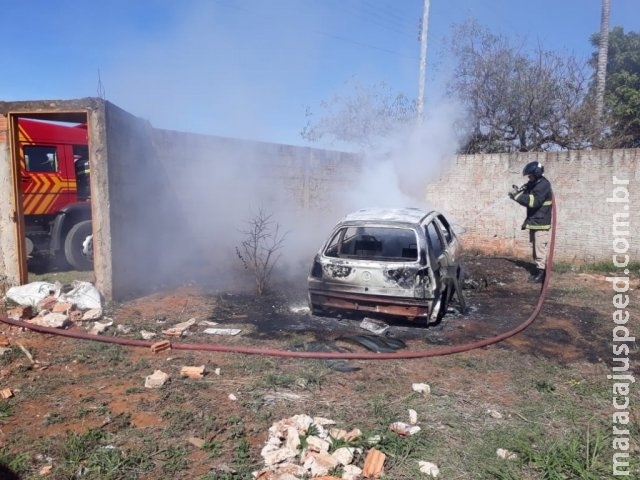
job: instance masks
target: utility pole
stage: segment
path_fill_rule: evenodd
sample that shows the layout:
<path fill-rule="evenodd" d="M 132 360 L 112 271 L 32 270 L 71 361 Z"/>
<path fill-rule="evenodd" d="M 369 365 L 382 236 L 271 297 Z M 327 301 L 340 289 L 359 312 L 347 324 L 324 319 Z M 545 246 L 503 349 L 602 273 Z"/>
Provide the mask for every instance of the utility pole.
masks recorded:
<path fill-rule="evenodd" d="M 425 92 L 426 74 L 426 62 L 427 40 L 428 24 L 430 0 L 424 0 L 423 13 L 421 25 L 420 37 L 421 47 L 419 80 L 418 111 L 418 120 L 421 125 L 424 120 Z"/>
<path fill-rule="evenodd" d="M 608 53 L 609 28 L 610 6 L 610 0 L 602 0 L 601 7 L 601 16 L 599 42 L 597 70 L 596 77 L 596 118 L 598 131 L 596 133 L 598 138 L 602 138 L 602 131 L 604 104 L 604 98 L 606 82 L 606 76 Z"/>

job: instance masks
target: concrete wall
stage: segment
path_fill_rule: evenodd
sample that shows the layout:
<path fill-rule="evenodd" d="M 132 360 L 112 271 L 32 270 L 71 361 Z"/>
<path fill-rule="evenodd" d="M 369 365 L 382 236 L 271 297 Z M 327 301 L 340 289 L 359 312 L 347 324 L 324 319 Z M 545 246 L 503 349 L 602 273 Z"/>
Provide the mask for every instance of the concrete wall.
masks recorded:
<path fill-rule="evenodd" d="M 525 215 L 525 208 L 508 199 L 506 195 L 511 185 L 524 183 L 522 169 L 529 161 L 539 161 L 545 166 L 545 174 L 552 184 L 556 201 L 557 221 L 555 259 L 578 263 L 611 260 L 613 245 L 612 222 L 614 212 L 629 212 L 629 234 L 626 238 L 630 244 L 628 254 L 637 261 L 640 251 L 640 149 L 609 150 L 458 156 L 438 180 L 428 185 L 426 195 L 431 205 L 447 213 L 465 228 L 464 241 L 467 248 L 530 257 L 527 233 L 519 230 Z M 624 210 L 623 203 L 606 202 L 614 190 L 613 177 L 628 180 L 629 210 Z"/>
<path fill-rule="evenodd" d="M 0 200 L 0 296 L 4 294 L 7 284 L 15 284 L 20 278 L 20 264 L 19 241 L 16 230 L 17 210 L 16 197 L 14 193 L 16 183 L 14 177 L 10 152 L 10 145 L 8 122 L 7 116 L 0 116 L 0 190 L 3 194 Z"/>
<path fill-rule="evenodd" d="M 210 278 L 224 275 L 234 263 L 239 264 L 234 250 L 243 238 L 242 231 L 262 208 L 266 214 L 279 215 L 272 219 L 287 228 L 294 227 L 301 230 L 305 221 L 321 212 L 325 214 L 337 206 L 333 196 L 349 185 L 361 165 L 356 157 L 348 153 L 154 129 L 153 134 L 153 148 L 156 171 L 167 181 L 167 188 L 161 192 L 164 197 L 164 211 L 160 222 L 169 246 L 162 257 L 158 257 L 156 267 L 162 269 L 164 278 Z M 158 202 L 158 196 L 149 195 L 151 202 Z"/>

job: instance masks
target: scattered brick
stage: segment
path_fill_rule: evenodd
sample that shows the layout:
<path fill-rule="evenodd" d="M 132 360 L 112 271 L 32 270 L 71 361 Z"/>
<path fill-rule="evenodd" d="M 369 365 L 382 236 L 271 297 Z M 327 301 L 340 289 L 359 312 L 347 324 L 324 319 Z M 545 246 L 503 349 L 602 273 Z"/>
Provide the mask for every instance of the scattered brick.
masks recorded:
<path fill-rule="evenodd" d="M 71 310 L 72 310 L 74 306 L 72 303 L 62 302 L 57 302 L 51 309 L 52 312 L 57 313 L 67 313 Z"/>
<path fill-rule="evenodd" d="M 201 366 L 182 366 L 180 374 L 189 378 L 202 378 L 204 374 L 205 368 L 204 364 Z"/>
<path fill-rule="evenodd" d="M 153 353 L 158 353 L 162 351 L 167 350 L 171 348 L 171 345 L 169 341 L 165 340 L 158 342 L 152 344 L 150 348 Z"/>
<path fill-rule="evenodd" d="M 383 472 L 384 463 L 386 458 L 386 455 L 380 451 L 372 447 L 369 451 L 366 457 L 363 468 L 362 475 L 364 478 L 371 479 L 375 479 L 380 477 Z"/>
<path fill-rule="evenodd" d="M 7 315 L 10 319 L 17 320 L 25 320 L 29 319 L 33 317 L 33 310 L 31 306 L 17 306 L 7 310 Z"/>

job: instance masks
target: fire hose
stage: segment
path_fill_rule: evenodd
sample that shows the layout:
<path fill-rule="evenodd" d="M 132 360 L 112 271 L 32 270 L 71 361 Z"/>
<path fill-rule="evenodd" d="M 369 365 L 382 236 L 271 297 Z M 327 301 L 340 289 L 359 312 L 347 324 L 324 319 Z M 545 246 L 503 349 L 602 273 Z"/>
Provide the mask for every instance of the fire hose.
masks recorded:
<path fill-rule="evenodd" d="M 180 343 L 170 343 L 169 348 L 177 350 L 206 351 L 261 355 L 277 357 L 288 357 L 322 359 L 367 360 L 408 359 L 423 358 L 455 354 L 489 346 L 497 343 L 516 335 L 531 325 L 538 315 L 543 305 L 551 275 L 556 231 L 556 207 L 555 196 L 552 200 L 552 222 L 551 237 L 548 256 L 546 262 L 546 272 L 534 310 L 526 320 L 511 330 L 490 338 L 479 341 L 457 345 L 417 351 L 398 351 L 391 353 L 358 353 L 294 351 L 214 344 Z M 38 332 L 85 340 L 89 340 L 135 347 L 150 348 L 154 343 L 150 341 L 110 337 L 31 324 L 23 321 L 11 319 L 0 315 L 0 322 Z"/>

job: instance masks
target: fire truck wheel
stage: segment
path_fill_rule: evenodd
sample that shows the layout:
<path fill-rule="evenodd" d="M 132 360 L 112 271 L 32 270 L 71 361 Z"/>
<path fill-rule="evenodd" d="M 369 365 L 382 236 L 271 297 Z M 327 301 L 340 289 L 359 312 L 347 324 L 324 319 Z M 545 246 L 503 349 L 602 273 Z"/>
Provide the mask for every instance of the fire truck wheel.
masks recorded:
<path fill-rule="evenodd" d="M 92 228 L 91 221 L 87 220 L 74 225 L 69 231 L 66 237 L 64 247 L 65 257 L 68 263 L 75 269 L 79 271 L 91 270 L 93 267 L 92 258 L 89 257 L 83 254 L 83 243 L 88 236 L 92 234 Z"/>

